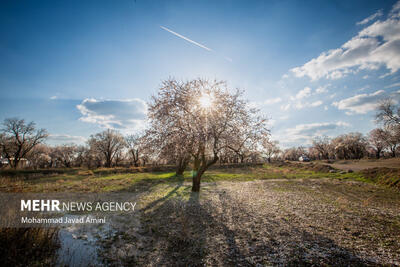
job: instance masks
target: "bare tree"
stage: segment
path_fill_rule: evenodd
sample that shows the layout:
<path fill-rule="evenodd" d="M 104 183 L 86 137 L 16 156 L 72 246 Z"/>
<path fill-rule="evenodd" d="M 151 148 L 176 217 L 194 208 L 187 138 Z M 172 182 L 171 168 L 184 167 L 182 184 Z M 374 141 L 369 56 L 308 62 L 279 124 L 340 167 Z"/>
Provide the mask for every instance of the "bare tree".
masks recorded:
<path fill-rule="evenodd" d="M 129 157 L 132 161 L 133 165 L 136 167 L 138 167 L 140 162 L 140 150 L 141 142 L 144 141 L 140 139 L 142 138 L 137 134 L 133 134 L 125 137 L 125 142 L 127 146 L 128 150 Z"/>
<path fill-rule="evenodd" d="M 53 148 L 53 153 L 52 153 L 54 158 L 60 165 L 65 167 L 68 168 L 72 167 L 72 165 L 77 157 L 77 148 L 75 145 L 71 144 L 70 145 L 66 145 L 58 146 Z"/>
<path fill-rule="evenodd" d="M 3 124 L 3 128 L 0 133 L 0 148 L 5 157 L 8 159 L 9 163 L 12 168 L 17 168 L 20 161 L 23 158 L 37 145 L 44 141 L 48 135 L 45 129 L 40 129 L 36 130 L 34 121 L 27 124 L 26 125 L 25 120 L 16 118 L 9 118 L 4 120 Z"/>
<path fill-rule="evenodd" d="M 392 157 L 396 157 L 396 152 L 397 148 L 400 144 L 400 125 L 395 125 L 393 124 L 385 127 L 386 139 L 386 144 L 390 151 Z"/>
<path fill-rule="evenodd" d="M 386 126 L 400 126 L 400 106 L 396 107 L 393 100 L 391 99 L 383 99 L 385 100 L 381 100 L 378 106 L 378 110 L 376 116 L 377 122 L 383 123 L 385 127 Z"/>
<path fill-rule="evenodd" d="M 255 124 L 248 125 L 248 122 L 256 122 L 261 127 L 265 127 L 266 120 L 257 116 L 258 110 L 248 108 L 247 102 L 241 98 L 243 93 L 237 90 L 235 93 L 230 93 L 224 82 L 211 82 L 200 79 L 182 83 L 171 79 L 164 82 L 159 91 L 157 96 L 153 96 L 152 101 L 149 105 L 149 110 L 148 114 L 150 121 L 150 129 L 162 132 L 165 141 L 163 147 L 173 144 L 178 144 L 188 154 L 190 154 L 193 161 L 193 180 L 192 191 L 197 192 L 200 190 L 200 185 L 201 177 L 207 169 L 218 161 L 220 153 L 226 146 L 227 142 L 231 137 L 243 132 L 246 124 L 251 127 L 255 127 Z"/>
<path fill-rule="evenodd" d="M 143 138 L 143 150 L 147 151 L 148 155 L 152 155 L 168 164 L 175 164 L 176 168 L 176 176 L 182 176 L 188 165 L 191 158 L 192 145 L 190 138 L 193 138 L 178 129 L 180 128 L 172 128 L 167 125 L 164 125 L 164 121 L 152 120 L 152 127 L 148 128 Z M 154 114 L 157 118 L 161 118 L 162 115 L 160 110 L 158 110 L 159 114 Z"/>
<path fill-rule="evenodd" d="M 82 167 L 84 164 L 86 160 L 85 157 L 85 155 L 87 151 L 88 150 L 86 146 L 81 145 L 76 147 L 76 151 L 75 166 L 80 167 Z"/>
<path fill-rule="evenodd" d="M 318 153 L 318 159 L 329 159 L 330 149 L 331 151 L 330 139 L 326 136 L 322 136 L 324 137 L 317 137 L 312 140 L 312 146 Z"/>
<path fill-rule="evenodd" d="M 262 145 L 264 139 L 269 139 L 269 132 L 265 125 L 263 121 L 258 118 L 254 116 L 250 116 L 248 121 L 244 122 L 241 126 L 242 130 L 232 133 L 226 141 L 226 146 L 235 153 L 239 158 L 242 164 L 245 160 L 245 159 L 253 155 L 254 158 L 255 153 L 260 145 Z"/>
<path fill-rule="evenodd" d="M 118 152 L 122 150 L 125 145 L 125 141 L 123 137 L 119 132 L 109 129 L 91 136 L 88 141 L 88 144 L 92 152 L 98 153 L 98 154 L 102 155 L 105 161 L 105 167 L 111 167 L 114 159 Z"/>
<path fill-rule="evenodd" d="M 297 147 L 290 148 L 285 150 L 282 156 L 286 160 L 296 161 L 300 159 L 298 158 L 303 155 L 307 155 L 307 153 L 304 147 L 301 146 L 296 148 Z"/>
<path fill-rule="evenodd" d="M 371 130 L 368 136 L 368 140 L 370 145 L 373 149 L 375 151 L 375 155 L 377 159 L 379 159 L 382 152 L 387 146 L 388 145 L 388 141 L 389 135 L 388 137 L 388 132 L 380 128 L 376 128 L 376 129 Z"/>
<path fill-rule="evenodd" d="M 273 141 L 268 139 L 270 138 L 265 138 L 262 143 L 263 151 L 267 158 L 268 162 L 271 162 L 271 158 L 274 156 L 277 156 L 280 152 L 281 151 L 278 146 L 279 142 L 277 141 Z"/>
<path fill-rule="evenodd" d="M 29 161 L 29 165 L 35 169 L 42 168 L 46 168 L 51 166 L 51 159 L 49 155 L 50 155 L 51 148 L 44 144 L 39 144 L 33 148 L 27 155 L 26 157 Z"/>
<path fill-rule="evenodd" d="M 332 145 L 336 159 L 360 159 L 366 154 L 366 150 L 367 142 L 365 137 L 360 133 L 350 133 L 338 136 L 332 140 Z"/>

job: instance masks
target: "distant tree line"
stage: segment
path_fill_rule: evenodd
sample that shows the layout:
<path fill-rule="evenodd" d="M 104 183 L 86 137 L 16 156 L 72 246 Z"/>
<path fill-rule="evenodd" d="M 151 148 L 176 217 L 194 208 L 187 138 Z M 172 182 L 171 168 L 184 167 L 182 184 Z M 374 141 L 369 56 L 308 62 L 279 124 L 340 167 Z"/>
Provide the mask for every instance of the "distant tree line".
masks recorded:
<path fill-rule="evenodd" d="M 300 156 L 305 155 L 312 159 L 326 160 L 329 159 L 360 159 L 364 157 L 376 158 L 387 157 L 393 157 L 400 156 L 400 107 L 396 107 L 391 99 L 385 99 L 379 103 L 378 110 L 376 114 L 376 123 L 381 126 L 370 131 L 366 137 L 359 133 L 348 133 L 334 138 L 330 138 L 326 136 L 322 137 L 317 137 L 312 140 L 312 145 L 308 149 L 301 147 L 290 148 L 283 151 L 280 158 L 287 160 L 297 160 Z"/>

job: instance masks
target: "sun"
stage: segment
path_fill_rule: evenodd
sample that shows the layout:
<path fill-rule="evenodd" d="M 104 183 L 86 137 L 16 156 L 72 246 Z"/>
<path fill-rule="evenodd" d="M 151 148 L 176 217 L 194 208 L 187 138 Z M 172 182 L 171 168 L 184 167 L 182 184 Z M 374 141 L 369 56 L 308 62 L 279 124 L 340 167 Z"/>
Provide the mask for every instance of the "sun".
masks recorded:
<path fill-rule="evenodd" d="M 209 94 L 205 93 L 206 94 L 202 94 L 199 100 L 200 106 L 205 109 L 210 108 L 212 105 L 212 98 Z"/>

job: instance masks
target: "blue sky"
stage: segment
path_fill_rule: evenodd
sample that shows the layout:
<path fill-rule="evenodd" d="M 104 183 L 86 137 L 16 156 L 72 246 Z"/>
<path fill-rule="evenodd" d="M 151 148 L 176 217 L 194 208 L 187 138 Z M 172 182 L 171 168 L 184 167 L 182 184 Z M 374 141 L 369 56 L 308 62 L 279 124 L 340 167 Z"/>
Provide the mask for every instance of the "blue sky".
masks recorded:
<path fill-rule="evenodd" d="M 109 127 L 128 133 L 142 129 L 145 116 L 146 103 L 157 90 L 162 80 L 172 77 L 183 80 L 200 77 L 227 81 L 230 87 L 246 89 L 245 97 L 271 119 L 272 136 L 285 146 L 309 144 L 311 138 L 318 135 L 334 136 L 343 133 L 355 131 L 366 133 L 375 127 L 373 120 L 375 103 L 386 96 L 400 101 L 400 4 L 394 1 L 158 1 L 2 1 L 0 5 L 0 119 L 15 116 L 33 121 L 50 132 L 49 144 L 75 142 L 82 143 L 89 135 Z"/>

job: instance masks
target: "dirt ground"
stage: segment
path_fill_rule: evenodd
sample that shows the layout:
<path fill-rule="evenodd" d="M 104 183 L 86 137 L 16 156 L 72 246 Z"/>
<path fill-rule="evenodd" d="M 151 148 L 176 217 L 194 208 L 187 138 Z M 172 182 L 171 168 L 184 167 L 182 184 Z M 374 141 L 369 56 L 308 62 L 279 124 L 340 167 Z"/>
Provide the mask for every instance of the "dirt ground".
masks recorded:
<path fill-rule="evenodd" d="M 400 158 L 392 158 L 388 159 L 372 159 L 352 160 L 348 160 L 334 161 L 336 162 L 329 164 L 331 163 L 321 162 L 321 163 L 325 164 L 337 169 L 348 171 L 348 170 L 359 171 L 370 168 L 386 167 L 387 168 L 400 168 Z"/>
<path fill-rule="evenodd" d="M 143 197 L 138 213 L 139 221 L 132 230 L 118 231 L 112 239 L 104 241 L 104 255 L 108 265 L 171 266 L 327 266 L 355 266 L 400 265 L 400 193 L 364 182 L 323 179 L 302 179 L 290 180 L 282 179 L 241 182 L 232 182 L 204 183 L 201 194 L 190 192 L 190 185 L 186 183 L 161 185 L 151 189 L 147 198 Z"/>

